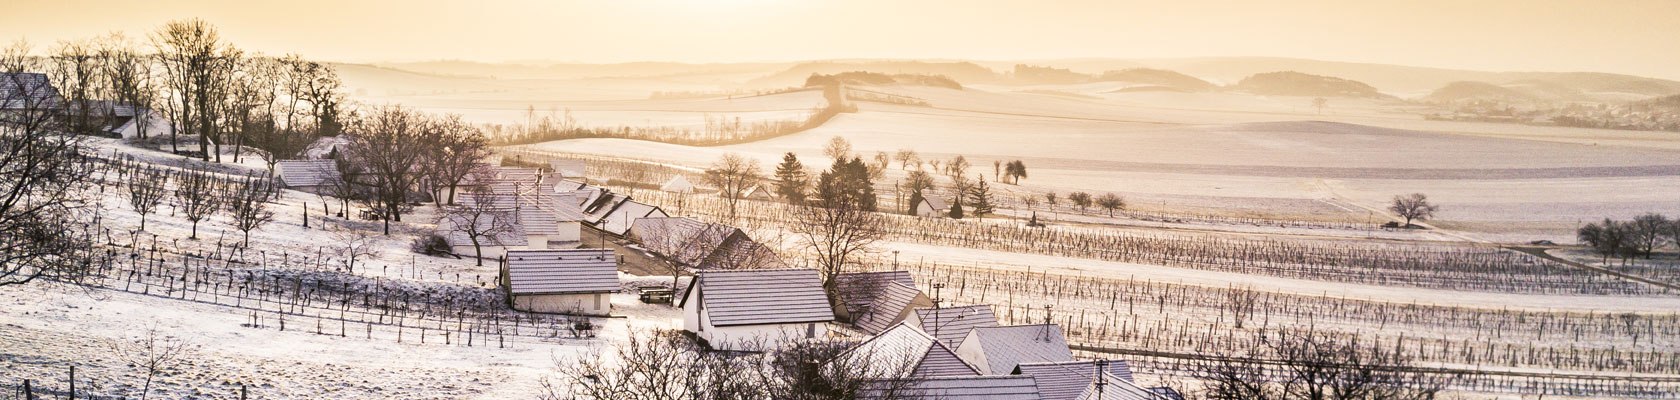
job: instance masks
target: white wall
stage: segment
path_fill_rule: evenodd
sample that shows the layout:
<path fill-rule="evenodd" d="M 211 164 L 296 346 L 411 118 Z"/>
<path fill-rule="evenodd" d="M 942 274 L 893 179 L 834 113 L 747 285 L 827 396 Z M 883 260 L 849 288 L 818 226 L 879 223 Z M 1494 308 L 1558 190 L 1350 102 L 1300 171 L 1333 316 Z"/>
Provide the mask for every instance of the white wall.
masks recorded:
<path fill-rule="evenodd" d="M 575 314 L 605 316 L 611 314 L 610 293 L 590 293 L 584 294 L 528 295 L 515 295 L 513 309 L 530 312 Z"/>
<path fill-rule="evenodd" d="M 974 366 L 983 375 L 996 375 L 1007 374 L 1013 371 L 1006 371 L 998 372 L 989 370 L 990 368 L 983 351 L 979 345 L 980 340 L 969 340 L 965 338 L 954 352 L 959 358 Z M 974 336 L 971 331 L 969 338 Z"/>
<path fill-rule="evenodd" d="M 816 339 L 828 336 L 828 322 L 734 326 L 718 327 L 712 325 L 708 315 L 700 311 L 703 305 L 702 294 L 697 285 L 684 307 L 684 329 L 707 341 L 716 350 L 768 350 L 792 340 L 804 339 L 814 328 Z"/>

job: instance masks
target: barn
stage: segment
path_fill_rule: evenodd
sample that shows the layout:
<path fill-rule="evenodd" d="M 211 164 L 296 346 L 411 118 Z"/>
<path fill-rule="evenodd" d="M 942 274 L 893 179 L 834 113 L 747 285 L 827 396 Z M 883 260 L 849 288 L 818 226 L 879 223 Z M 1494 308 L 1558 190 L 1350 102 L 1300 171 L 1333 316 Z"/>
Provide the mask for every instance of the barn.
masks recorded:
<path fill-rule="evenodd" d="M 335 182 L 340 178 L 336 162 L 332 160 L 282 160 L 275 163 L 276 175 L 283 186 L 290 189 L 317 194 L 324 194 L 331 193 Z"/>
<path fill-rule="evenodd" d="M 880 333 L 908 318 L 914 309 L 934 306 L 933 302 L 923 293 L 914 286 L 914 281 L 908 271 L 881 271 L 877 272 L 858 272 L 838 274 L 834 277 L 840 301 L 835 306 L 836 316 L 841 320 L 851 323 L 859 329 L 872 334 Z"/>
<path fill-rule="evenodd" d="M 931 197 L 923 197 L 920 202 L 914 205 L 915 209 L 915 215 L 922 217 L 943 217 L 948 215 L 950 208 L 944 201 Z"/>
<path fill-rule="evenodd" d="M 660 188 L 660 191 L 680 193 L 695 193 L 695 187 L 688 179 L 681 175 L 677 175 L 663 184 Z"/>
<path fill-rule="evenodd" d="M 811 269 L 770 269 L 766 270 L 722 270 L 702 271 L 691 281 L 679 304 L 683 311 L 684 329 L 694 334 L 715 349 L 730 351 L 757 351 L 773 349 L 791 341 L 827 337 L 828 324 L 835 319 L 818 272 Z"/>
<path fill-rule="evenodd" d="M 511 307 L 517 310 L 531 312 L 603 316 L 611 313 L 610 295 L 620 289 L 617 268 L 617 258 L 611 249 L 568 249 L 564 250 L 508 250 L 502 274 Z"/>

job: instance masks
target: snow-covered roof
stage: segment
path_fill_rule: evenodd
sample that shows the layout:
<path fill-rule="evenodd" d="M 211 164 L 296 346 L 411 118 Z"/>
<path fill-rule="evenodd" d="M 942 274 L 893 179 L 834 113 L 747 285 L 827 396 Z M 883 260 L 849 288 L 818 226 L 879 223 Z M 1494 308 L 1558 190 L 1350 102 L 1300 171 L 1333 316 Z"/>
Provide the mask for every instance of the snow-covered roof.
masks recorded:
<path fill-rule="evenodd" d="M 924 196 L 923 200 L 929 205 L 930 209 L 936 212 L 948 212 L 950 208 L 947 202 L 935 196 Z"/>
<path fill-rule="evenodd" d="M 707 223 L 687 217 L 650 217 L 638 219 L 632 222 L 631 232 L 644 246 L 671 258 L 677 263 L 692 266 L 696 266 L 708 257 L 738 230 L 727 225 Z M 680 254 L 666 254 L 671 246 L 680 246 L 697 251 L 685 251 Z"/>
<path fill-rule="evenodd" d="M 327 185 L 340 175 L 335 160 L 282 160 L 275 163 L 276 172 L 282 183 L 288 187 L 306 187 Z"/>
<path fill-rule="evenodd" d="M 897 379 L 910 377 L 957 376 L 973 376 L 979 374 L 976 369 L 962 360 L 951 350 L 914 326 L 900 323 L 844 352 L 839 356 L 845 367 L 866 369 L 862 375 L 871 379 Z"/>
<path fill-rule="evenodd" d="M 900 281 L 890 281 L 879 292 L 875 299 L 864 313 L 852 316 L 853 322 L 858 328 L 871 333 L 879 333 L 890 327 L 895 323 L 900 322 L 899 318 L 922 293 L 915 288 Z"/>
<path fill-rule="evenodd" d="M 634 222 L 643 218 L 668 216 L 661 210 L 655 206 L 633 201 L 625 201 L 614 210 L 606 215 L 600 222 L 601 229 L 606 232 L 621 236 L 628 232 Z"/>
<path fill-rule="evenodd" d="M 834 276 L 836 289 L 841 299 L 849 311 L 856 313 L 866 312 L 874 302 L 882 296 L 884 290 L 890 282 L 899 282 L 914 289 L 915 282 L 908 271 L 877 271 L 875 272 L 860 272 L 842 273 Z"/>
<path fill-rule="evenodd" d="M 775 198 L 774 191 L 761 184 L 757 184 L 746 189 L 742 194 L 742 198 L 758 200 L 770 200 Z"/>
<path fill-rule="evenodd" d="M 574 222 L 581 221 L 586 217 L 582 211 L 579 196 L 574 193 L 552 193 L 547 196 L 548 200 L 545 204 L 555 215 L 555 220 L 563 222 Z"/>
<path fill-rule="evenodd" d="M 507 270 L 510 292 L 515 295 L 528 294 L 559 294 L 617 292 L 620 287 L 617 271 L 617 259 L 611 249 L 567 249 L 563 250 L 508 250 L 507 255 Z"/>
<path fill-rule="evenodd" d="M 958 347 L 973 329 L 979 327 L 994 327 L 999 325 L 991 305 L 971 305 L 967 306 L 936 308 L 921 308 L 914 311 L 915 317 L 924 331 L 932 334 L 942 342 L 953 347 Z"/>
<path fill-rule="evenodd" d="M 951 399 L 978 400 L 1041 400 L 1036 384 L 1032 376 L 1016 375 L 999 375 L 997 376 L 968 376 L 921 378 L 913 378 L 908 381 L 879 381 L 866 385 L 858 394 L 858 399 L 894 399 L 917 400 Z"/>
<path fill-rule="evenodd" d="M 693 184 L 682 175 L 676 175 L 671 179 L 664 183 L 660 188 L 661 191 L 669 192 L 688 193 L 692 193 L 695 188 Z"/>
<path fill-rule="evenodd" d="M 822 280 L 815 269 L 771 269 L 767 270 L 725 270 L 701 271 L 692 281 L 679 306 L 686 306 L 696 292 L 702 293 L 699 298 L 713 326 L 757 325 L 832 321 L 834 317 L 822 285 Z"/>
<path fill-rule="evenodd" d="M 521 224 L 509 223 L 509 229 L 502 229 L 489 236 L 480 236 L 479 241 L 480 245 L 485 247 L 498 246 L 526 246 L 529 238 Z M 438 232 L 452 246 L 472 246 L 472 241 L 468 234 L 460 229 L 456 229 L 456 219 L 446 217 L 441 219 L 437 225 Z M 498 222 L 495 217 L 487 215 L 476 220 L 480 232 L 487 231 L 494 227 Z"/>
<path fill-rule="evenodd" d="M 47 108 L 56 107 L 62 99 L 58 91 L 50 82 L 46 74 L 39 73 L 17 72 L 0 72 L 0 109 Z"/>
<path fill-rule="evenodd" d="M 1025 363 L 1018 365 L 1012 373 L 1016 375 L 1027 375 L 1035 377 L 1044 400 L 1067 400 L 1092 399 L 1096 398 L 1095 388 L 1097 367 L 1095 361 L 1065 361 L 1063 362 L 1047 362 Z M 1127 400 L 1148 400 L 1152 398 L 1145 389 L 1132 385 L 1132 375 L 1128 364 L 1122 360 L 1108 360 L 1104 378 L 1105 385 L 1102 395 L 1102 400 L 1120 399 Z"/>
<path fill-rule="evenodd" d="M 549 165 L 559 177 L 570 178 L 585 177 L 586 164 L 583 160 L 569 159 L 553 159 L 549 161 Z"/>
<path fill-rule="evenodd" d="M 965 360 L 979 367 L 983 374 L 1007 374 L 1021 363 L 1072 361 L 1073 357 L 1059 326 L 1052 324 L 985 327 L 974 328 L 959 346 L 959 354 L 979 354 L 980 360 L 965 357 Z M 963 350 L 972 346 L 977 347 L 976 351 Z"/>

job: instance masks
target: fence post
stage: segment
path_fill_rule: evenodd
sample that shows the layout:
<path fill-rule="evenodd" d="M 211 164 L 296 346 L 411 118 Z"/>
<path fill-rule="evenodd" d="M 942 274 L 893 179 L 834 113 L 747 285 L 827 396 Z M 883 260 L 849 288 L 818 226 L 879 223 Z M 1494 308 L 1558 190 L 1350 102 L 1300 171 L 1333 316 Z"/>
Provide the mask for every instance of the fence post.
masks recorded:
<path fill-rule="evenodd" d="M 23 386 L 22 388 L 25 400 L 34 400 L 31 386 L 31 382 L 28 378 L 23 381 Z"/>
<path fill-rule="evenodd" d="M 76 391 L 75 386 L 75 367 L 73 364 L 69 366 L 69 391 L 68 395 L 70 400 L 74 400 Z"/>
<path fill-rule="evenodd" d="M 245 384 L 241 383 L 240 386 L 240 400 L 246 400 L 247 398 L 247 388 Z"/>

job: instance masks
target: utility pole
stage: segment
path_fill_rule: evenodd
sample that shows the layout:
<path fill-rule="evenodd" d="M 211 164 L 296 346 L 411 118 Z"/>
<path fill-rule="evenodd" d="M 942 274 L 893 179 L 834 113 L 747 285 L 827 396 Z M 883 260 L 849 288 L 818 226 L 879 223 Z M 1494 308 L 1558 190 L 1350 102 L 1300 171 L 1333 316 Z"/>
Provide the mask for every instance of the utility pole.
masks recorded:
<path fill-rule="evenodd" d="M 1104 389 L 1107 383 L 1105 378 L 1107 365 L 1107 360 L 1100 359 L 1095 362 L 1097 371 L 1095 372 L 1096 378 L 1095 386 L 1096 388 L 1096 399 L 1104 399 L 1103 395 Z"/>

